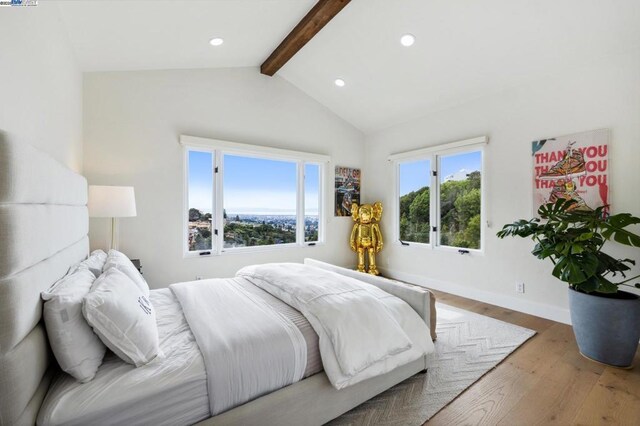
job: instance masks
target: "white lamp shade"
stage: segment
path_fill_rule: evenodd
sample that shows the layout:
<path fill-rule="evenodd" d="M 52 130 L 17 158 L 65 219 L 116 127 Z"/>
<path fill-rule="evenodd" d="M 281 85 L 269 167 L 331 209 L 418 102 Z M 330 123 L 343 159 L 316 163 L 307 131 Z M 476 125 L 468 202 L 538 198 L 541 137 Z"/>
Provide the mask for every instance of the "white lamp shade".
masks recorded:
<path fill-rule="evenodd" d="M 134 188 L 130 186 L 106 186 L 90 185 L 88 192 L 88 208 L 90 217 L 109 217 L 113 218 L 122 217 L 131 217 L 136 216 L 136 205 L 135 201 Z"/>

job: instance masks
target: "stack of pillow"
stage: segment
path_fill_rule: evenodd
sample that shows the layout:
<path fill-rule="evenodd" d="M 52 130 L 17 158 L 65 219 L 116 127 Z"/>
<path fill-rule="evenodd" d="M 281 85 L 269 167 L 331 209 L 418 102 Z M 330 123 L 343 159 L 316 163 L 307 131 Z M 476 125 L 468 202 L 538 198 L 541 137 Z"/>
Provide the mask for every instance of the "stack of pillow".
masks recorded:
<path fill-rule="evenodd" d="M 44 304 L 44 321 L 52 350 L 60 368 L 82 383 L 92 380 L 101 364 L 107 347 L 124 361 L 137 367 L 147 364 L 160 354 L 155 312 L 149 298 L 149 288 L 145 280 L 127 257 L 116 250 L 110 250 L 108 254 L 101 250 L 95 250 L 87 259 L 71 268 L 68 274 L 57 282 L 48 290 L 42 293 Z"/>

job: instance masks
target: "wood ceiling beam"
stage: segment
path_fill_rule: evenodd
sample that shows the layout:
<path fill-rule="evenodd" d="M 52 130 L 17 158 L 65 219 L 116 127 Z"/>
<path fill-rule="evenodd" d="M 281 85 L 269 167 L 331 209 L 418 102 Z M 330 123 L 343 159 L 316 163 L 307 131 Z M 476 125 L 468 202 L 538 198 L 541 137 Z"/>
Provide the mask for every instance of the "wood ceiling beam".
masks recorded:
<path fill-rule="evenodd" d="M 287 36 L 265 61 L 260 68 L 262 74 L 272 76 L 283 66 L 303 47 L 334 17 L 351 1 L 349 0 L 319 0 L 314 6 Z"/>

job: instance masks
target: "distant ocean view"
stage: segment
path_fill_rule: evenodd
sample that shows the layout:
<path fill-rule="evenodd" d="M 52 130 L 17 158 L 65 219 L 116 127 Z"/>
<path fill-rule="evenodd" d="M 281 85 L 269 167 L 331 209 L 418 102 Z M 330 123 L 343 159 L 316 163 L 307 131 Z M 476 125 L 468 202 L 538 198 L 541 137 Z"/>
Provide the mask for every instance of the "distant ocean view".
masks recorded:
<path fill-rule="evenodd" d="M 233 217 L 239 216 L 241 218 L 247 218 L 260 216 L 261 217 L 269 216 L 270 217 L 296 217 L 296 211 L 275 211 L 271 212 L 259 211 L 246 211 L 241 213 L 239 212 L 226 212 L 228 217 L 234 216 Z M 309 210 L 305 216 L 310 217 L 317 216 L 318 212 L 313 210 Z M 210 209 L 206 209 L 198 208 L 199 211 L 204 214 L 212 214 L 212 211 Z"/>
<path fill-rule="evenodd" d="M 227 213 L 227 218 L 230 219 L 238 217 L 243 221 L 249 221 L 253 219 L 258 219 L 262 220 L 267 219 L 280 219 L 282 220 L 287 219 L 296 220 L 296 213 L 285 213 L 281 214 L 271 213 Z M 309 214 L 304 216 L 306 218 L 317 218 L 317 214 Z"/>
<path fill-rule="evenodd" d="M 262 218 L 270 217 L 271 218 L 295 218 L 296 216 L 295 212 L 281 212 L 275 213 L 255 212 L 235 213 L 231 213 L 227 212 L 227 218 L 236 217 L 240 217 L 241 219 Z"/>

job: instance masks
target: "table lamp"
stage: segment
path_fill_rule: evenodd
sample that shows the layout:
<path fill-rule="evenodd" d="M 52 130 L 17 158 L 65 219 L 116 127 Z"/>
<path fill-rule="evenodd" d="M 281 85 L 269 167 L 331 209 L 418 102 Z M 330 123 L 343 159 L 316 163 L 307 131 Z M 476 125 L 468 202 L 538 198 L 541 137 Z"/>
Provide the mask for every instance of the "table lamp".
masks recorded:
<path fill-rule="evenodd" d="M 88 192 L 88 205 L 89 217 L 106 217 L 111 218 L 111 238 L 110 249 L 118 249 L 118 240 L 116 232 L 117 218 L 124 217 L 135 217 L 137 213 L 135 201 L 134 188 L 130 186 L 110 186 L 90 185 Z"/>

